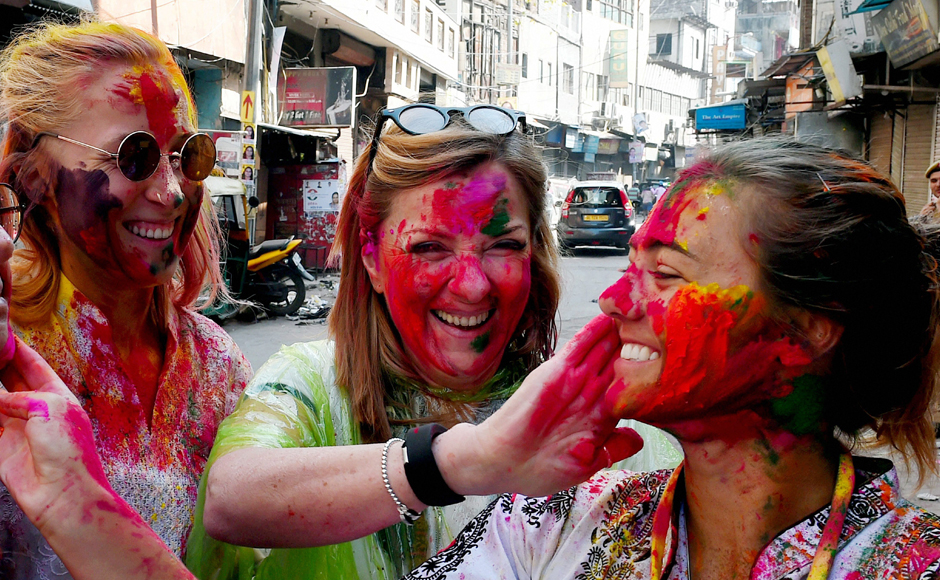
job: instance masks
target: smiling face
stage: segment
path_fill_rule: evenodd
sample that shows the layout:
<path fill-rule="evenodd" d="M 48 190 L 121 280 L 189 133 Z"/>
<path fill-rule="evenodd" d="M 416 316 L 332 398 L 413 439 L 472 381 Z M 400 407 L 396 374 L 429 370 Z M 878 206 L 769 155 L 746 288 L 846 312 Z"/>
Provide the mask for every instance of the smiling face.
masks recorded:
<path fill-rule="evenodd" d="M 464 176 L 455 176 L 401 192 L 394 199 L 390 214 L 369 237 L 362 256 L 376 292 L 384 295 L 393 323 L 400 334 L 405 352 L 415 371 L 434 386 L 458 390 L 473 390 L 494 375 L 526 306 L 531 284 L 531 236 L 529 218 L 519 185 L 502 165 L 488 162 Z"/>
<path fill-rule="evenodd" d="M 770 319 L 767 299 L 759 290 L 759 270 L 744 246 L 758 242 L 741 234 L 745 217 L 734 199 L 720 184 L 694 183 L 675 188 L 656 208 L 632 240 L 631 265 L 622 278 L 604 292 L 599 301 L 603 311 L 615 319 L 623 346 L 621 356 L 614 366 L 618 380 L 612 392 L 619 415 L 663 426 L 687 419 L 697 419 L 747 408 L 756 402 L 787 394 L 792 388 L 778 379 L 811 362 L 805 353 Z"/>
<path fill-rule="evenodd" d="M 54 201 L 47 199 L 45 203 L 65 234 L 59 241 L 65 275 L 78 268 L 87 273 L 87 278 L 107 284 L 130 282 L 135 289 L 166 284 L 176 271 L 180 256 L 190 239 L 197 220 L 202 197 L 202 183 L 189 181 L 178 171 L 174 171 L 164 156 L 152 177 L 140 182 L 132 182 L 122 175 L 115 162 L 106 155 L 84 147 L 47 137 L 41 141 L 59 179 Z M 113 64 L 102 68 L 99 76 L 90 79 L 83 91 L 84 113 L 78 120 L 56 131 L 62 135 L 111 152 L 116 152 L 125 136 L 135 131 L 147 131 L 155 136 L 163 152 L 168 152 L 172 140 L 181 134 L 194 131 L 187 117 L 188 104 L 177 82 L 164 69 Z"/>

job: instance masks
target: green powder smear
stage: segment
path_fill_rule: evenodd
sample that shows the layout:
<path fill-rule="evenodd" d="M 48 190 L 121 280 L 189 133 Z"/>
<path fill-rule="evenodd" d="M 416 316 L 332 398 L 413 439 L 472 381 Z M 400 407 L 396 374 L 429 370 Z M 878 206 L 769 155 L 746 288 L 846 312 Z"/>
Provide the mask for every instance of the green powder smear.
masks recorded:
<path fill-rule="evenodd" d="M 819 432 L 823 425 L 825 402 L 825 385 L 820 377 L 813 375 L 805 375 L 793 380 L 793 391 L 785 397 L 771 402 L 771 413 L 784 429 L 796 435 L 800 436 Z"/>
<path fill-rule="evenodd" d="M 498 237 L 507 233 L 506 225 L 510 222 L 510 216 L 508 212 L 508 206 L 509 200 L 506 198 L 502 198 L 497 203 L 494 209 L 493 217 L 489 221 L 481 230 L 482 233 L 491 237 Z"/>
<path fill-rule="evenodd" d="M 471 342 L 471 346 L 476 353 L 481 353 L 486 349 L 490 342 L 490 332 L 488 331 L 475 338 Z"/>

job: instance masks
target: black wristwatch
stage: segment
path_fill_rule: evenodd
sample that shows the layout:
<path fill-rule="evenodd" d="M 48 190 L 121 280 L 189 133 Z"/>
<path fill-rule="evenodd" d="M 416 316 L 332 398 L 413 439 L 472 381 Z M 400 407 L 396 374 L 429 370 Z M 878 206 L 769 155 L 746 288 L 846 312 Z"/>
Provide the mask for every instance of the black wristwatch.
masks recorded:
<path fill-rule="evenodd" d="M 404 466 L 406 477 L 416 497 L 423 503 L 429 506 L 446 506 L 464 501 L 465 497 L 454 492 L 443 479 L 432 452 L 433 439 L 448 430 L 440 424 L 426 424 L 414 429 L 410 429 L 406 434 L 403 446 Z"/>

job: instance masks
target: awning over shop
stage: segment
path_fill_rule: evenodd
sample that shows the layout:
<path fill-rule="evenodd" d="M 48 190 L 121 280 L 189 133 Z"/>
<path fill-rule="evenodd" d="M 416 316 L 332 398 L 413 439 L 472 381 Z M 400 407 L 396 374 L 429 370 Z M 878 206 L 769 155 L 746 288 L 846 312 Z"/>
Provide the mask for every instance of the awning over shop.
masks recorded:
<path fill-rule="evenodd" d="M 320 138 L 332 140 L 336 139 L 338 135 L 326 130 L 310 129 L 303 129 L 291 127 L 287 127 L 266 123 L 257 123 L 258 127 L 270 130 L 278 131 L 299 136 Z"/>
<path fill-rule="evenodd" d="M 702 107 L 694 109 L 696 131 L 709 130 L 742 130 L 746 128 L 746 117 L 747 99 L 736 99 L 721 104 Z"/>

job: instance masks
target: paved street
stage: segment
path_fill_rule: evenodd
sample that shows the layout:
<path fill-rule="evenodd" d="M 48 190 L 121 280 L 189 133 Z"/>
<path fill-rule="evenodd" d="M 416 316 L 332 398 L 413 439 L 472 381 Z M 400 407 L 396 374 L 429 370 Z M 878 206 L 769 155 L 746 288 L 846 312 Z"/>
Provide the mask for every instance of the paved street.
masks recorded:
<path fill-rule="evenodd" d="M 559 320 L 559 346 L 563 345 L 585 324 L 600 312 L 596 300 L 603 290 L 619 278 L 622 269 L 628 265 L 626 254 L 619 250 L 603 248 L 579 249 L 576 255 L 562 258 L 561 264 L 563 288 Z M 249 359 L 253 367 L 257 368 L 283 345 L 301 341 L 319 340 L 327 338 L 327 327 L 323 321 L 291 321 L 284 318 L 263 320 L 255 323 L 228 322 L 224 326 Z M 916 491 L 914 478 L 908 475 L 900 458 L 881 453 L 892 458 L 898 468 L 902 483 L 902 494 L 913 502 L 935 513 L 940 514 L 940 501 L 916 500 L 916 493 L 926 493 L 940 497 L 940 479 L 932 476 L 921 489 Z M 330 304 L 334 302 L 335 292 L 318 283 L 308 283 L 307 296 L 316 295 Z M 327 276 L 326 280 L 337 281 L 335 276 Z"/>

